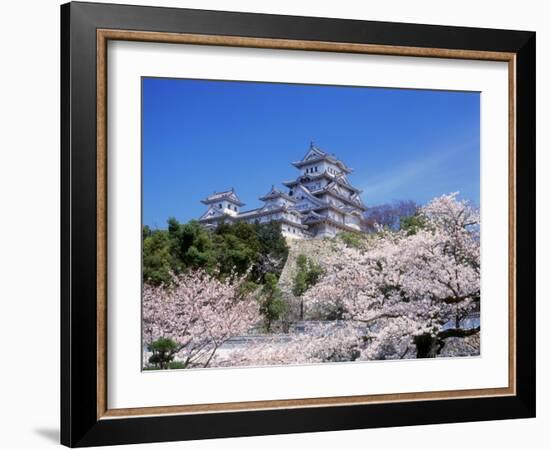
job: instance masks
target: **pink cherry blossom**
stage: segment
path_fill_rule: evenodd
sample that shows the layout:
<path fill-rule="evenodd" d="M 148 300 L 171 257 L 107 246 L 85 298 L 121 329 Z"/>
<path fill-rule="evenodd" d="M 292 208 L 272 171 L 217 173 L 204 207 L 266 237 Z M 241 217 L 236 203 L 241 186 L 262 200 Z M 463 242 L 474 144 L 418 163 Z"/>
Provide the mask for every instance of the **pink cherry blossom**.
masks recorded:
<path fill-rule="evenodd" d="M 415 336 L 430 334 L 435 337 L 440 336 L 443 326 L 451 320 L 458 329 L 462 319 L 479 306 L 480 292 L 479 212 L 466 202 L 457 200 L 457 193 L 435 198 L 419 212 L 426 225 L 415 233 L 383 231 L 369 238 L 365 248 L 349 248 L 339 242 L 339 249 L 323 262 L 326 274 L 322 280 L 305 294 L 306 311 L 317 317 L 340 310 L 343 319 L 368 325 L 367 341 L 371 343 L 362 350 L 360 359 L 377 359 L 413 356 L 413 344 Z"/>
<path fill-rule="evenodd" d="M 230 277 L 223 282 L 201 270 L 196 270 L 174 277 L 174 283 L 170 287 L 143 285 L 143 342 L 147 344 L 162 337 L 171 339 L 177 343 L 179 350 L 176 356 L 188 367 L 208 367 L 217 349 L 231 337 L 245 333 L 260 320 L 258 302 L 249 294 L 243 294 L 240 289 L 244 278 Z"/>
<path fill-rule="evenodd" d="M 144 286 L 143 317 L 143 331 L 145 344 L 164 336 L 170 338 L 179 344 L 179 357 L 187 367 L 212 367 L 277 365 L 348 361 L 414 358 L 418 355 L 418 337 L 426 338 L 435 345 L 432 357 L 444 351 L 445 356 L 472 354 L 479 350 L 479 328 L 462 329 L 462 321 L 467 315 L 480 308 L 480 212 L 454 193 L 436 198 L 419 211 L 420 229 L 395 231 L 378 228 L 378 232 L 365 236 L 363 244 L 358 248 L 346 246 L 339 238 L 329 245 L 336 248 L 320 261 L 324 271 L 322 278 L 303 295 L 306 322 L 303 329 L 285 334 L 265 335 L 243 346 L 220 352 L 216 351 L 231 337 L 245 334 L 261 321 L 257 303 L 252 294 L 242 294 L 240 287 L 245 278 L 230 278 L 222 282 L 200 270 L 177 276 L 172 287 Z M 459 345 L 460 338 L 474 336 L 464 347 Z M 446 338 L 451 343 L 445 347 Z"/>

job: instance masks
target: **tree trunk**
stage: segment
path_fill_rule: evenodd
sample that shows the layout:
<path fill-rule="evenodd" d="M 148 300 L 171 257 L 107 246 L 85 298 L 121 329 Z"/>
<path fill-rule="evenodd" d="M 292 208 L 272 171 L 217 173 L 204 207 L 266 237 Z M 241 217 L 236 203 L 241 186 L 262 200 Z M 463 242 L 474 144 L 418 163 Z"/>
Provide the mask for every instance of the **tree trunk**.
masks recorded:
<path fill-rule="evenodd" d="M 436 337 L 434 337 L 428 333 L 414 337 L 414 341 L 417 349 L 417 358 L 434 358 L 438 355 L 445 344 L 445 339 L 452 337 L 456 337 L 463 338 L 480 332 L 480 327 L 465 330 L 460 328 L 448 329 L 439 332 Z"/>
<path fill-rule="evenodd" d="M 442 342 L 438 338 L 426 333 L 422 335 L 416 336 L 414 339 L 417 351 L 417 358 L 435 358 L 442 346 Z"/>

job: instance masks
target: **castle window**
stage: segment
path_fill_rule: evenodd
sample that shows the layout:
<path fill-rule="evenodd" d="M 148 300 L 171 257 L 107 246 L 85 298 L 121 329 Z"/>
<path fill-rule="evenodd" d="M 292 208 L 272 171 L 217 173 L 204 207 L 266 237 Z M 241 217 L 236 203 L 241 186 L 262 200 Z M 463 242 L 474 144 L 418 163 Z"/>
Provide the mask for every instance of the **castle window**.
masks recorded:
<path fill-rule="evenodd" d="M 315 172 L 318 172 L 318 166 L 315 166 Z"/>
<path fill-rule="evenodd" d="M 222 204 L 220 203 L 219 205 L 219 209 L 221 209 L 222 208 Z"/>

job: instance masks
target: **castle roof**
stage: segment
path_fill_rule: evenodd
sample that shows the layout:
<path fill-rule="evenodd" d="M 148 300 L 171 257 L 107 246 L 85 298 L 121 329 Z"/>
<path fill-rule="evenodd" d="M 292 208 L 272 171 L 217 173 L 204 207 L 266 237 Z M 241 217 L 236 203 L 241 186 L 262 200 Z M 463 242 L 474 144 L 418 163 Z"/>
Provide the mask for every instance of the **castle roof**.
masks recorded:
<path fill-rule="evenodd" d="M 271 190 L 266 194 L 258 199 L 264 202 L 271 199 L 282 198 L 284 198 L 290 201 L 295 202 L 297 200 L 287 194 L 272 186 Z"/>
<path fill-rule="evenodd" d="M 210 207 L 198 220 L 200 222 L 212 220 L 214 220 L 214 219 L 218 220 L 222 218 L 229 220 L 230 220 L 234 217 L 221 211 L 214 207 Z"/>
<path fill-rule="evenodd" d="M 284 181 L 282 184 L 290 188 L 291 188 L 299 184 L 317 180 L 320 179 L 326 179 L 332 182 L 338 183 L 346 188 L 359 194 L 364 191 L 351 185 L 343 175 L 333 175 L 327 172 L 324 172 L 319 174 L 305 175 L 300 176 L 295 180 Z"/>
<path fill-rule="evenodd" d="M 325 152 L 316 146 L 312 142 L 308 151 L 301 160 L 292 163 L 295 167 L 300 168 L 306 165 L 317 162 L 327 161 L 337 166 L 345 173 L 351 173 L 352 169 L 347 166 L 334 155 L 329 154 Z"/>
<path fill-rule="evenodd" d="M 315 212 L 316 211 L 310 210 L 305 216 L 303 220 L 303 222 L 307 224 L 308 223 L 318 222 L 324 220 L 325 217 Z"/>
<path fill-rule="evenodd" d="M 328 224 L 336 228 L 346 231 L 352 232 L 356 232 L 359 231 L 355 228 L 348 225 L 334 220 L 328 217 L 323 216 L 317 219 L 312 217 L 311 219 L 306 221 L 309 225 L 314 225 L 323 223 Z"/>
<path fill-rule="evenodd" d="M 261 212 L 262 208 L 256 208 L 251 210 L 240 212 L 237 216 L 237 217 L 242 218 L 255 215 L 261 214 Z"/>
<path fill-rule="evenodd" d="M 307 199 L 312 203 L 317 206 L 323 206 L 327 204 L 325 201 L 319 198 L 315 195 L 305 186 L 301 184 L 300 184 L 296 187 L 300 192 L 301 193 L 297 192 L 295 194 L 297 200 L 301 200 L 300 197 L 301 196 L 305 197 Z"/>
<path fill-rule="evenodd" d="M 225 200 L 230 202 L 238 206 L 244 206 L 244 203 L 242 203 L 235 192 L 233 188 L 227 191 L 215 192 L 210 196 L 200 201 L 207 205 Z"/>
<path fill-rule="evenodd" d="M 264 207 L 246 211 L 235 216 L 235 219 L 249 219 L 263 216 L 268 215 L 272 215 L 280 212 L 284 212 L 292 214 L 297 216 L 301 216 L 301 213 L 291 208 L 285 206 L 281 206 L 281 207 L 269 209 Z M 307 227 L 302 224 L 298 222 L 293 222 L 288 220 L 284 218 L 278 218 L 273 220 L 287 223 L 300 228 L 307 229 Z"/>
<path fill-rule="evenodd" d="M 323 206 L 315 207 L 310 211 L 321 212 L 329 209 L 339 213 L 346 214 L 355 215 L 362 218 L 363 216 L 360 208 L 353 206 L 338 206 L 330 203 Z"/>

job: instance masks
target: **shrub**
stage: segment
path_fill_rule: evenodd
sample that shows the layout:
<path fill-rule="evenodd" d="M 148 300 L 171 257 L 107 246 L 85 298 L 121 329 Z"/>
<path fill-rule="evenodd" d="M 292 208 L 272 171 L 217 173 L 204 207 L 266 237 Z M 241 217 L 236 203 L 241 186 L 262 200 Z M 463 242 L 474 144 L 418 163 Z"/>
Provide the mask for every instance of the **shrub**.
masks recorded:
<path fill-rule="evenodd" d="M 361 236 L 357 233 L 349 232 L 343 232 L 338 235 L 341 240 L 343 241 L 346 246 L 354 248 L 360 248 L 361 246 L 362 240 Z"/>
<path fill-rule="evenodd" d="M 178 350 L 178 345 L 173 340 L 166 338 L 160 338 L 148 345 L 148 350 L 153 353 L 148 360 L 149 363 L 160 369 L 168 369 L 170 364 L 173 360 L 175 355 Z"/>

